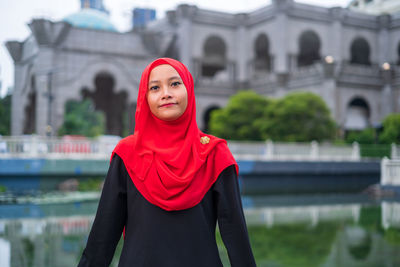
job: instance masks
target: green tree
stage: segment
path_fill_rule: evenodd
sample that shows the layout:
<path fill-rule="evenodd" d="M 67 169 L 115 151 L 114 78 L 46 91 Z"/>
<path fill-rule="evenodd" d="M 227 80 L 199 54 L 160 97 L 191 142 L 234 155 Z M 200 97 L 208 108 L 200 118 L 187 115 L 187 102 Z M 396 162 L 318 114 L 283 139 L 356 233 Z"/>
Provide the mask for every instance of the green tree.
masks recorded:
<path fill-rule="evenodd" d="M 367 128 L 361 131 L 351 131 L 347 134 L 346 141 L 348 143 L 358 142 L 360 144 L 372 144 L 376 143 L 376 132 L 374 128 Z"/>
<path fill-rule="evenodd" d="M 400 114 L 389 114 L 383 121 L 383 130 L 380 135 L 378 140 L 382 143 L 390 144 L 391 143 L 395 143 L 400 144 Z"/>
<path fill-rule="evenodd" d="M 0 135 L 10 135 L 11 131 L 10 129 L 11 105 L 11 95 L 8 95 L 3 98 L 0 98 Z"/>
<path fill-rule="evenodd" d="M 211 113 L 210 122 L 210 133 L 223 138 L 234 140 L 263 140 L 263 136 L 258 121 L 263 118 L 264 109 L 269 105 L 270 100 L 252 91 L 242 91 L 231 97 L 226 107 L 222 109 L 216 110 Z"/>
<path fill-rule="evenodd" d="M 66 104 L 66 108 L 64 117 L 64 121 L 63 125 L 59 128 L 59 135 L 73 134 L 74 135 L 82 135 L 92 137 L 103 134 L 105 130 L 105 117 L 103 113 L 99 111 L 95 111 L 94 106 L 91 100 L 87 99 L 81 102 L 73 101 L 68 101 Z"/>
<path fill-rule="evenodd" d="M 260 124 L 265 139 L 270 139 L 276 141 L 292 141 L 305 142 L 314 140 L 318 141 L 325 140 L 330 140 L 334 138 L 336 134 L 336 128 L 334 120 L 331 118 L 330 111 L 321 97 L 309 92 L 297 92 L 286 95 L 284 98 L 273 101 L 265 110 L 264 119 Z"/>

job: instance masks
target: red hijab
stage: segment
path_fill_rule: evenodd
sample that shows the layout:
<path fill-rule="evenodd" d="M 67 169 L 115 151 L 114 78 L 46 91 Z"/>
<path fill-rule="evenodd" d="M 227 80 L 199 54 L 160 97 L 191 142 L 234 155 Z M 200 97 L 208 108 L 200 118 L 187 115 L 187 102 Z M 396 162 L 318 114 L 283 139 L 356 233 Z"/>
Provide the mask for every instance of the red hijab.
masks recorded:
<path fill-rule="evenodd" d="M 193 78 L 185 65 L 173 59 L 167 58 L 160 58 L 149 64 L 143 72 L 140 83 L 135 118 L 135 133 L 121 140 L 114 150 L 111 157 L 116 153 L 121 157 L 134 184 L 145 199 L 165 210 L 181 210 L 191 208 L 199 203 L 224 169 L 231 165 L 235 165 L 238 172 L 237 164 L 228 148 L 225 140 L 202 133 L 198 128 L 196 120 L 196 111 Z M 163 64 L 167 64 L 173 67 L 179 74 L 187 90 L 188 102 L 185 112 L 177 119 L 173 121 L 164 121 L 155 117 L 151 112 L 146 97 L 151 69 Z"/>

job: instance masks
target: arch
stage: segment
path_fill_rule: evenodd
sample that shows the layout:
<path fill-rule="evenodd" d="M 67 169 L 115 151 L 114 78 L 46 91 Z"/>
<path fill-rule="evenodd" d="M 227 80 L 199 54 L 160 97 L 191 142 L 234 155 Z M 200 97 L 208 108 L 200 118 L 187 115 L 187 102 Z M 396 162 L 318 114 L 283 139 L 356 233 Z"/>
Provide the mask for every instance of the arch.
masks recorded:
<path fill-rule="evenodd" d="M 226 45 L 224 41 L 221 37 L 215 35 L 211 35 L 213 36 L 208 37 L 205 42 L 203 46 L 203 50 L 202 71 L 202 76 L 209 77 L 214 77 L 218 72 L 223 71 L 226 67 Z"/>
<path fill-rule="evenodd" d="M 361 130 L 366 128 L 370 125 L 369 120 L 370 122 L 370 106 L 364 98 L 362 97 L 356 96 L 358 97 L 353 97 L 347 106 L 346 116 L 344 128 L 347 130 Z"/>
<path fill-rule="evenodd" d="M 254 63 L 254 67 L 256 71 L 270 71 L 271 69 L 271 61 L 269 51 L 270 49 L 269 44 L 269 40 L 266 34 L 263 33 L 258 35 L 256 39 L 254 44 L 255 58 Z"/>
<path fill-rule="evenodd" d="M 203 123 L 204 127 L 203 131 L 206 133 L 210 132 L 209 131 L 209 122 L 211 117 L 211 113 L 215 110 L 221 109 L 219 108 L 221 107 L 214 105 L 209 107 L 205 110 L 203 117 L 204 125 Z"/>
<path fill-rule="evenodd" d="M 319 36 L 313 31 L 309 30 L 304 32 L 300 35 L 299 42 L 299 53 L 297 58 L 297 62 L 298 66 L 306 66 L 314 64 L 314 62 L 319 60 L 321 59 L 320 52 L 321 44 Z"/>
<path fill-rule="evenodd" d="M 118 92 L 125 88 L 129 95 L 128 94 L 129 101 L 134 102 L 138 94 L 139 80 L 141 73 L 145 66 L 135 69 L 130 69 L 126 66 L 117 60 L 112 59 L 105 61 L 102 59 L 95 59 L 80 67 L 78 71 L 79 75 L 70 78 L 71 83 L 71 87 L 75 88 L 79 92 L 82 88 L 86 88 L 91 89 L 95 88 L 95 81 L 94 77 L 100 73 L 109 73 L 114 79 L 114 87 L 116 92 Z M 72 95 L 69 97 L 73 97 Z"/>
<path fill-rule="evenodd" d="M 83 98 L 88 98 L 92 99 L 96 110 L 100 110 L 104 112 L 106 119 L 106 134 L 117 135 L 122 136 L 124 132 L 124 115 L 128 107 L 127 99 L 129 94 L 124 90 L 117 93 L 114 91 L 115 81 L 114 76 L 107 72 L 100 72 L 94 77 L 94 81 L 95 89 L 91 90 L 88 88 L 83 88 L 81 91 Z"/>
<path fill-rule="evenodd" d="M 362 37 L 358 37 L 352 42 L 351 47 L 351 58 L 350 63 L 355 64 L 367 65 L 371 65 L 370 60 L 370 47 L 368 42 Z"/>

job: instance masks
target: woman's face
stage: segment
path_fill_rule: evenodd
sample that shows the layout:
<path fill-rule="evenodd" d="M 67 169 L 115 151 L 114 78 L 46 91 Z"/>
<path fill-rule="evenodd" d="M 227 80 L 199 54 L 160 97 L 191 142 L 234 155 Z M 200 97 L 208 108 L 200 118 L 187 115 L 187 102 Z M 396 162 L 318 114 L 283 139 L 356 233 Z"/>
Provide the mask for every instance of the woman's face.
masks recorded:
<path fill-rule="evenodd" d="M 176 70 L 171 66 L 167 64 L 163 64 L 156 67 L 150 72 L 148 86 L 148 90 L 146 96 L 149 107 L 152 113 L 158 118 L 165 121 L 172 121 L 178 119 L 186 110 L 188 102 L 187 90 L 181 78 Z"/>

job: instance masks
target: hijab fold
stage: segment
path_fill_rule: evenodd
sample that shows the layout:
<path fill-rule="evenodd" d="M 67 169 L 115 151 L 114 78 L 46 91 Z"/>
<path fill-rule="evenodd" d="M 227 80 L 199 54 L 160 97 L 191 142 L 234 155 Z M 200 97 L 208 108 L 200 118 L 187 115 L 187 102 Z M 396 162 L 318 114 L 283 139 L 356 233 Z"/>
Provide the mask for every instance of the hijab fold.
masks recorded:
<path fill-rule="evenodd" d="M 186 67 L 178 61 L 168 58 L 160 58 L 149 64 L 142 73 L 139 89 L 135 119 L 135 129 L 134 134 L 122 139 L 114 149 L 111 158 L 116 154 L 121 157 L 132 181 L 143 197 L 151 203 L 167 211 L 191 208 L 199 203 L 223 170 L 230 165 L 235 165 L 238 172 L 237 164 L 228 148 L 225 140 L 202 133 L 198 128 L 196 120 L 196 111 L 194 89 L 192 76 Z M 148 82 L 151 70 L 158 66 L 165 64 L 171 65 L 179 74 L 186 88 L 188 97 L 188 104 L 184 113 L 177 119 L 173 121 L 163 121 L 152 114 L 148 105 L 146 98 L 148 87 Z"/>

